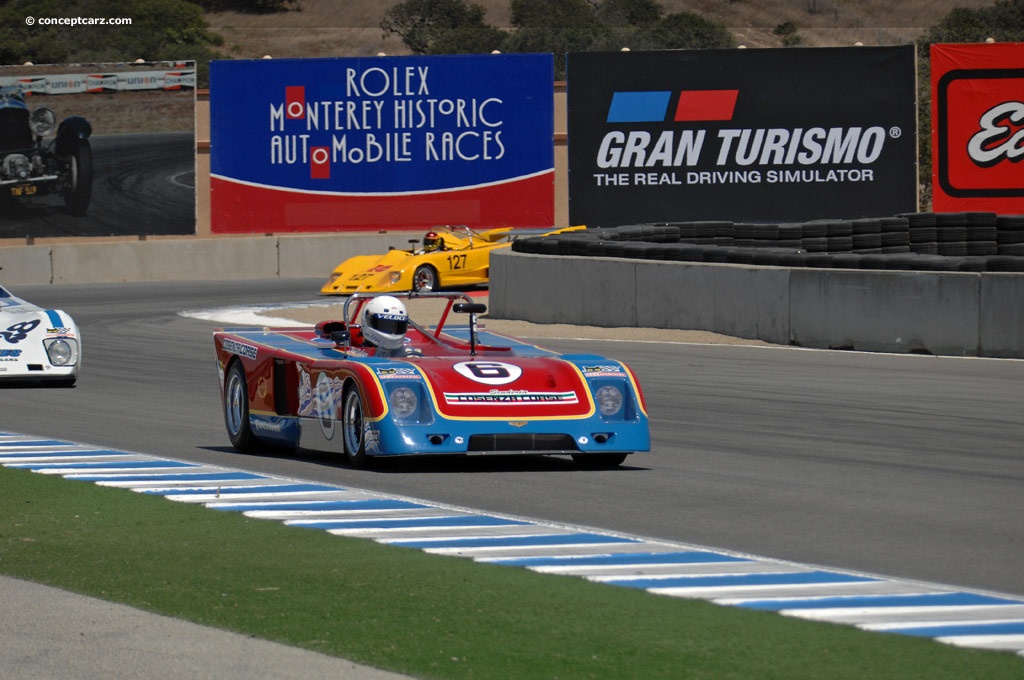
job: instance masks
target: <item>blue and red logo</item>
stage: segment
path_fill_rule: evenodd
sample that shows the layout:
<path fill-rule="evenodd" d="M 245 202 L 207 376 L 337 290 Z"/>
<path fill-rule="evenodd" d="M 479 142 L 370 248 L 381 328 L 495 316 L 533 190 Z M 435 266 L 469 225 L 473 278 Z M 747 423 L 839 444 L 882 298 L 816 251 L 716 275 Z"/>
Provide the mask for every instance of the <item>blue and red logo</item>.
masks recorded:
<path fill-rule="evenodd" d="M 667 120 L 673 95 L 673 91 L 635 91 L 631 92 L 614 92 L 606 119 L 607 123 L 643 123 L 662 122 Z M 679 94 L 671 120 L 675 122 L 692 122 L 725 121 L 731 120 L 734 113 L 739 90 L 734 89 L 724 90 L 682 90 Z"/>

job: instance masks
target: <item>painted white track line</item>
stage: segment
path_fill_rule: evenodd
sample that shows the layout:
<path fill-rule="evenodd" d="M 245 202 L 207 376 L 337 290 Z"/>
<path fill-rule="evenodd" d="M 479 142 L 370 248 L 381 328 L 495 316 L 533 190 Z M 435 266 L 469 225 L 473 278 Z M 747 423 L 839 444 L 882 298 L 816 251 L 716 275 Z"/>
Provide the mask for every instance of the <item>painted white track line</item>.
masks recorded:
<path fill-rule="evenodd" d="M 725 606 L 775 611 L 783 615 L 855 626 L 865 630 L 930 638 L 951 645 L 1024 654 L 1024 596 L 1006 595 L 817 567 L 586 528 L 542 522 L 362 490 L 258 474 L 230 468 L 200 464 L 13 433 L 0 433 L 0 464 L 138 492 L 306 528 L 490 563 L 530 569 L 541 573 L 569 575 L 614 586 L 636 588 L 671 597 L 704 599 Z"/>

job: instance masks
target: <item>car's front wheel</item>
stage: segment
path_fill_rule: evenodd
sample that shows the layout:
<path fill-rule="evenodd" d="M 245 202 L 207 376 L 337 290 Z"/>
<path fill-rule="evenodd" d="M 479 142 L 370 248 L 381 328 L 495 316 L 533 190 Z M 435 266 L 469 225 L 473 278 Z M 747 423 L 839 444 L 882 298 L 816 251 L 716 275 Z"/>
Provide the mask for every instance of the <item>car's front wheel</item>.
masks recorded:
<path fill-rule="evenodd" d="M 415 271 L 413 275 L 413 289 L 417 292 L 433 292 L 438 286 L 438 276 L 436 270 L 429 265 L 420 265 Z"/>
<path fill-rule="evenodd" d="M 244 452 L 250 451 L 256 446 L 256 439 L 252 432 L 249 417 L 248 388 L 244 370 L 240 362 L 236 360 L 229 369 L 225 380 L 224 399 L 224 409 L 225 423 L 229 438 L 233 446 L 239 451 Z"/>
<path fill-rule="evenodd" d="M 344 451 L 349 461 L 353 466 L 358 467 L 365 465 L 367 459 L 365 443 L 363 407 L 359 391 L 354 387 L 350 387 L 344 394 L 341 418 L 342 422 L 342 435 Z"/>
<path fill-rule="evenodd" d="M 69 175 L 64 195 L 66 207 L 71 214 L 78 216 L 85 215 L 91 200 L 91 191 L 93 175 L 93 163 L 90 143 L 86 140 L 79 140 L 68 159 L 68 171 Z"/>

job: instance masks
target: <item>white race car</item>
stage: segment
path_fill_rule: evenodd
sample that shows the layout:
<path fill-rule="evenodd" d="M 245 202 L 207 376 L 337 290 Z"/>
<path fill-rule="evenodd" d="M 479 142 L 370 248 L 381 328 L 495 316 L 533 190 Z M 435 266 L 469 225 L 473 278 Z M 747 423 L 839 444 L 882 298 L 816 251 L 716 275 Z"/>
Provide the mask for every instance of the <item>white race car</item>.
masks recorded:
<path fill-rule="evenodd" d="M 72 387 L 77 379 L 82 359 L 81 336 L 73 319 L 64 311 L 43 309 L 11 294 L 8 290 L 0 286 L 0 381 L 45 381 Z"/>

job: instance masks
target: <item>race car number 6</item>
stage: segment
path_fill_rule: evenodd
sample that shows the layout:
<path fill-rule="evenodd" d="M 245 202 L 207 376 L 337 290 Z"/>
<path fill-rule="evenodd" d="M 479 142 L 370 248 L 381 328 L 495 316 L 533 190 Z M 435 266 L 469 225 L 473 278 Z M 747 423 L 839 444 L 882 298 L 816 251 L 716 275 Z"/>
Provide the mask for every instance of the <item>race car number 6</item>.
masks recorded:
<path fill-rule="evenodd" d="M 476 382 L 491 385 L 501 385 L 513 382 L 522 375 L 522 369 L 518 366 L 511 364 L 499 362 L 469 361 L 455 364 L 453 368 L 460 374 L 467 378 Z"/>

